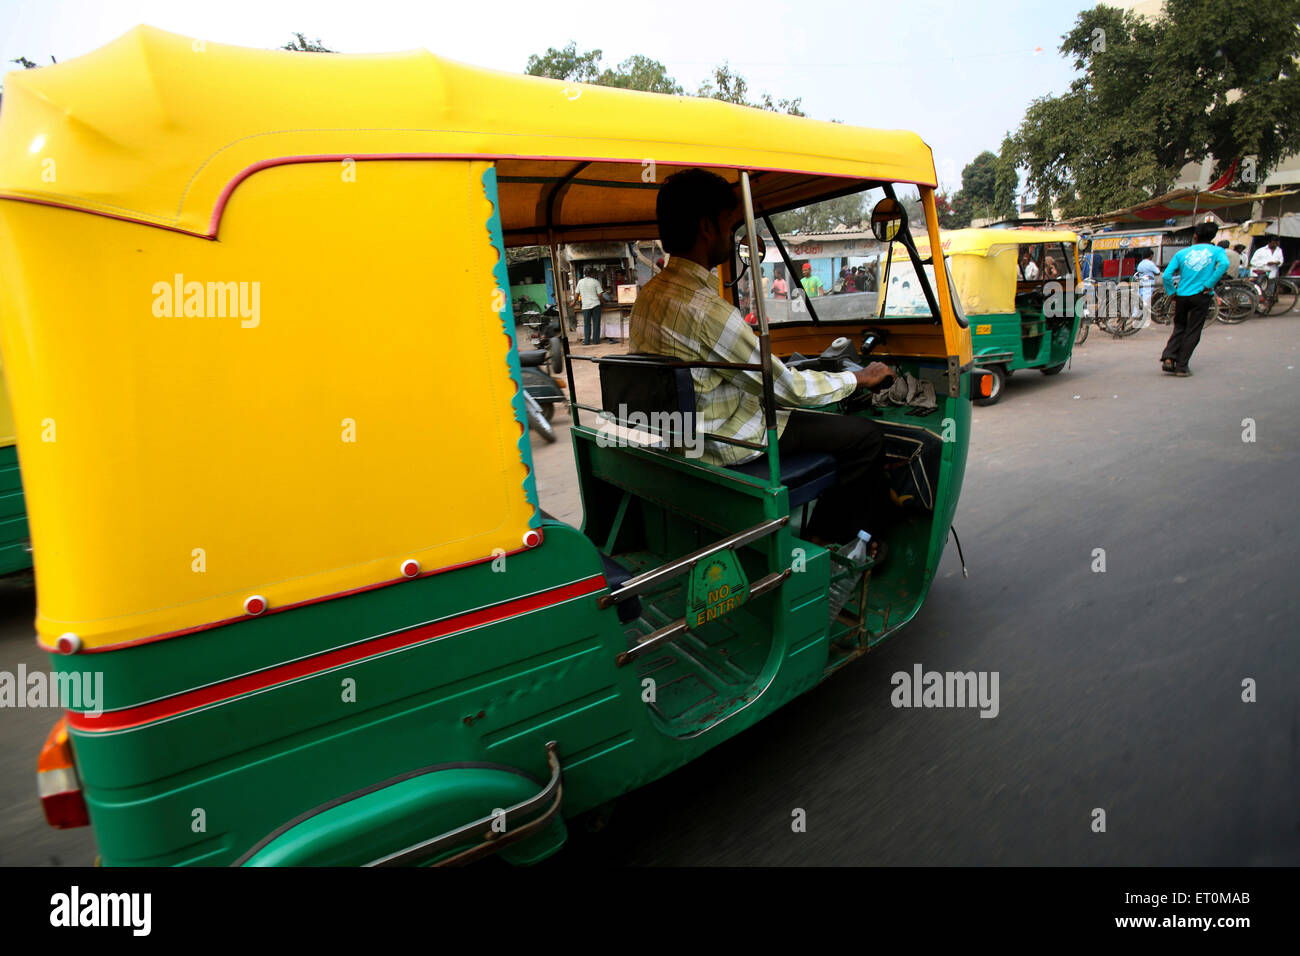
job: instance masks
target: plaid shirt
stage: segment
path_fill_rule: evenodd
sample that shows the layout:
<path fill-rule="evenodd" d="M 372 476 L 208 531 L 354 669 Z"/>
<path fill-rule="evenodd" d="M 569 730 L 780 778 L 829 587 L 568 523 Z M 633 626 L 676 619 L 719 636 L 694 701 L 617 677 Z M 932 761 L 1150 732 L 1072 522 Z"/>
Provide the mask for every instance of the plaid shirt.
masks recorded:
<path fill-rule="evenodd" d="M 633 353 L 648 353 L 685 359 L 761 365 L 759 341 L 738 310 L 716 293 L 716 279 L 700 265 L 680 256 L 673 256 L 664 270 L 641 289 L 631 314 L 630 347 Z M 766 423 L 762 407 L 762 375 L 757 371 L 699 368 L 691 370 L 696 392 L 697 430 L 705 434 L 763 443 Z M 778 404 L 796 407 L 819 407 L 849 396 L 857 386 L 855 374 L 791 370 L 773 356 L 774 392 Z M 762 453 L 706 438 L 703 445 L 703 461 L 727 466 L 758 457 Z M 784 431 L 790 413 L 778 412 L 778 435 Z"/>

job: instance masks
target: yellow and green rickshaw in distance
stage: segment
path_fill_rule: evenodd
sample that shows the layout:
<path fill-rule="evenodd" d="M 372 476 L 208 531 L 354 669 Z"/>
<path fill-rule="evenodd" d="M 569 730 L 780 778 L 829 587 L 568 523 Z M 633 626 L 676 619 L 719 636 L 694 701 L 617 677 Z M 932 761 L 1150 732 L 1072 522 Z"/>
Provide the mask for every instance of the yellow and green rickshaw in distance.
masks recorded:
<path fill-rule="evenodd" d="M 926 597 L 949 534 L 967 458 L 973 373 L 970 340 L 942 269 L 924 287 L 928 313 L 797 321 L 771 331 L 759 310 L 763 354 L 821 351 L 840 337 L 877 343 L 876 357 L 933 384 L 939 407 L 923 418 L 902 407 L 870 409 L 894 435 L 892 470 L 915 490 L 884 567 L 865 575 L 845 613 L 828 616 L 831 578 L 858 572 L 799 535 L 803 517 L 835 476 L 829 455 L 784 462 L 777 453 L 770 364 L 748 368 L 765 379 L 767 438 L 755 463 L 724 469 L 693 459 L 669 439 L 609 441 L 631 418 L 616 400 L 651 378 L 688 390 L 679 362 L 616 357 L 601 366 L 602 396 L 571 396 L 573 451 L 585 514 L 581 529 L 551 518 L 539 507 L 506 274 L 507 246 L 655 238 L 656 184 L 679 168 L 708 167 L 734 183 L 748 222 L 855 191 L 871 194 L 883 230 L 910 252 L 937 239 L 932 152 L 914 133 L 866 130 L 693 99 L 584 86 L 469 67 L 426 54 L 355 56 L 246 50 L 139 27 L 102 49 L 55 66 L 8 74 L 0 123 L 0 326 L 34 531 L 39 639 L 60 675 L 102 675 L 102 699 L 70 704 L 41 751 L 38 779 L 46 817 L 56 826 L 92 825 L 104 865 L 418 865 L 466 861 L 490 852 L 527 864 L 559 849 L 569 820 L 680 767 L 804 692 L 908 623 Z M 720 270 L 719 289 L 734 300 L 740 258 Z M 899 216 L 896 199 L 914 197 L 923 216 Z"/>
<path fill-rule="evenodd" d="M 993 374 L 988 397 L 975 397 L 976 404 L 994 404 L 1003 397 L 1006 380 L 1017 370 L 1036 369 L 1046 376 L 1062 372 L 1071 358 L 1079 322 L 1084 318 L 1084 295 L 1078 285 L 1077 234 L 1069 231 L 1014 228 L 943 230 L 940 238 L 962 309 L 971 327 L 975 365 Z M 905 263 L 901 276 L 908 275 Z"/>

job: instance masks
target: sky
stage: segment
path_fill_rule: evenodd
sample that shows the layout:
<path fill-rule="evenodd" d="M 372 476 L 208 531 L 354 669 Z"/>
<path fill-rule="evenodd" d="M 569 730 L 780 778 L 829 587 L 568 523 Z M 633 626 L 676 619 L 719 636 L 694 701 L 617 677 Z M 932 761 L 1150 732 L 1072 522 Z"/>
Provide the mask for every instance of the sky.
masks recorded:
<path fill-rule="evenodd" d="M 941 186 L 955 191 L 964 165 L 985 149 L 997 151 L 1005 133 L 1017 126 L 1031 99 L 1065 91 L 1076 73 L 1059 51 L 1061 39 L 1087 4 L 1074 0 L 996 0 L 984 2 L 926 0 L 710 3 L 676 0 L 593 2 L 578 0 L 472 2 L 361 0 L 0 0 L 0 56 L 6 67 L 19 55 L 40 63 L 69 59 L 105 44 L 140 22 L 207 41 L 265 48 L 280 47 L 297 31 L 339 52 L 370 53 L 424 48 L 435 54 L 479 66 L 522 73 L 529 55 L 576 40 L 580 50 L 601 49 L 606 67 L 637 53 L 659 60 L 687 91 L 693 92 L 724 59 L 748 81 L 751 100 L 768 91 L 776 98 L 800 98 L 807 115 L 861 126 L 915 130 L 933 149 Z"/>

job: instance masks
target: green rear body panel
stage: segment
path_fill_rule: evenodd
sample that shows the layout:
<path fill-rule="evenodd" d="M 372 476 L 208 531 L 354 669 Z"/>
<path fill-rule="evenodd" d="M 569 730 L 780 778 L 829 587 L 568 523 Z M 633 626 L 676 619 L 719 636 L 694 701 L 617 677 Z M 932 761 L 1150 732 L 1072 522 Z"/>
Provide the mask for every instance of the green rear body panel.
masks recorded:
<path fill-rule="evenodd" d="M 0 576 L 32 568 L 30 541 L 24 495 L 16 445 L 0 446 Z"/>
<path fill-rule="evenodd" d="M 1071 319 L 1048 318 L 1041 312 L 1024 311 L 999 314 L 970 316 L 972 343 L 976 365 L 1002 364 L 1010 371 L 1032 368 L 1047 368 L 1067 362 L 1071 355 L 1080 317 L 1078 313 Z"/>

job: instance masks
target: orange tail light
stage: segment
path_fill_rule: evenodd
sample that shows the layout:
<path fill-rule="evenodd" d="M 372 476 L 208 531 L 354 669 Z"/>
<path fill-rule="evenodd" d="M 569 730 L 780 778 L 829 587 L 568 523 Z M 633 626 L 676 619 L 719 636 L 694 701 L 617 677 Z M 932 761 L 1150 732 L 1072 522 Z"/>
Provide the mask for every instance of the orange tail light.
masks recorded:
<path fill-rule="evenodd" d="M 76 771 L 65 718 L 61 718 L 52 728 L 38 758 L 38 791 L 46 818 L 50 826 L 61 829 L 85 826 L 90 822 L 87 808 Z"/>

